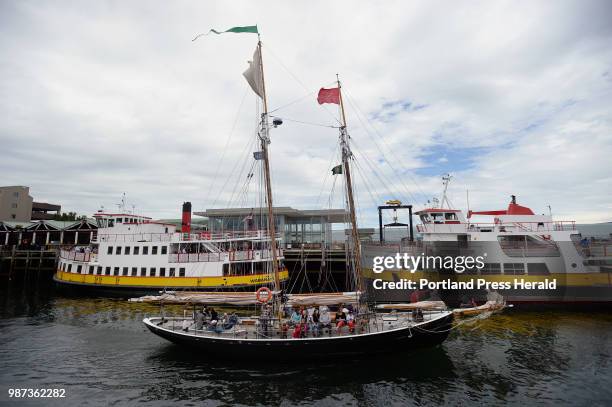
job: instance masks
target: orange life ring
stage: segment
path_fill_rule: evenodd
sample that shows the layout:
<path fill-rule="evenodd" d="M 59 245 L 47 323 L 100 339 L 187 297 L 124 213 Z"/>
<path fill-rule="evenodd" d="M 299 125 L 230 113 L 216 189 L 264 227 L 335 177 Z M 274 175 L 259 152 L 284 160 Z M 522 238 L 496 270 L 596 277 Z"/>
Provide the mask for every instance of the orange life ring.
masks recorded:
<path fill-rule="evenodd" d="M 267 287 L 260 287 L 256 292 L 256 300 L 261 303 L 267 303 L 272 297 L 272 291 Z M 262 298 L 262 294 L 264 294 L 266 298 Z"/>

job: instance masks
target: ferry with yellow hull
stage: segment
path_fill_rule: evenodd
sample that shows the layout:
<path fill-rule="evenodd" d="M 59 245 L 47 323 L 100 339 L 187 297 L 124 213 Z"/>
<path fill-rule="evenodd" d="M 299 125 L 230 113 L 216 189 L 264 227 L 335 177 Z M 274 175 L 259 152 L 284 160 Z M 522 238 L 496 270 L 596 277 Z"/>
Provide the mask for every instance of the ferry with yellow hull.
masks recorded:
<path fill-rule="evenodd" d="M 60 251 L 58 268 L 53 280 L 62 287 L 78 293 L 99 293 L 109 295 L 137 295 L 156 294 L 163 290 L 214 291 L 254 290 L 273 283 L 275 278 L 270 266 L 272 255 L 269 243 L 270 237 L 266 230 L 249 230 L 219 234 L 201 233 L 191 233 L 188 218 L 187 227 L 178 232 L 175 225 L 156 222 L 147 217 L 124 213 L 112 213 L 98 212 L 94 216 L 98 224 L 98 231 L 90 245 Z M 276 249 L 280 265 L 278 278 L 282 282 L 288 280 L 288 271 L 284 266 L 282 249 Z"/>

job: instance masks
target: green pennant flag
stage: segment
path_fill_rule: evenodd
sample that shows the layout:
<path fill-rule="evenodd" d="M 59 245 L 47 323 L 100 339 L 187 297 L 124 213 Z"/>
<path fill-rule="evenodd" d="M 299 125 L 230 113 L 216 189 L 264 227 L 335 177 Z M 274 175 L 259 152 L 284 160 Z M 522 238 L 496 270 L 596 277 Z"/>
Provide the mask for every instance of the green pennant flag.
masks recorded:
<path fill-rule="evenodd" d="M 257 25 L 253 25 L 255 26 L 241 26 L 233 27 L 227 30 L 221 32 L 216 30 L 212 29 L 209 31 L 217 34 L 230 33 L 258 33 Z"/>
<path fill-rule="evenodd" d="M 332 169 L 332 175 L 342 174 L 342 165 L 338 165 L 334 167 Z"/>
<path fill-rule="evenodd" d="M 227 30 L 223 31 L 218 31 L 214 29 L 209 30 L 209 32 L 200 34 L 193 38 L 192 41 L 194 41 L 201 37 L 201 36 L 205 36 L 211 33 L 211 32 L 216 34 L 231 33 L 258 33 L 257 25 L 253 25 L 255 26 L 241 26 L 233 27 Z"/>

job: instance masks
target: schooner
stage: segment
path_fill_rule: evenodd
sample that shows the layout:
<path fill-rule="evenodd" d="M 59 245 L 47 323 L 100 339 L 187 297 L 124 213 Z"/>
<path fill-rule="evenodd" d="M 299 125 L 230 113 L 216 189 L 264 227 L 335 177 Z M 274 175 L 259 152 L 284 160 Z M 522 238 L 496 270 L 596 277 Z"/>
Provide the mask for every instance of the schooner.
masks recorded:
<path fill-rule="evenodd" d="M 227 32 L 244 32 L 257 33 L 258 40 L 253 59 L 244 75 L 253 90 L 261 100 L 262 110 L 258 134 L 260 150 L 258 154 L 263 166 L 269 243 L 271 249 L 270 270 L 273 275 L 272 288 L 262 287 L 255 293 L 220 293 L 216 294 L 172 293 L 138 300 L 189 304 L 200 306 L 218 304 L 260 304 L 260 315 L 246 318 L 234 316 L 221 320 L 215 312 L 216 321 L 200 312 L 188 317 L 168 317 L 164 315 L 146 318 L 142 321 L 152 333 L 180 345 L 199 348 L 211 356 L 245 358 L 261 358 L 267 356 L 275 360 L 381 353 L 437 345 L 445 340 L 451 328 L 454 315 L 449 311 L 382 313 L 374 311 L 367 301 L 361 270 L 361 253 L 351 175 L 351 152 L 340 81 L 337 76 L 337 87 L 329 89 L 322 88 L 318 95 L 318 104 L 331 103 L 339 105 L 341 120 L 339 140 L 343 162 L 335 172 L 343 174 L 351 227 L 350 251 L 352 256 L 347 266 L 352 267 L 354 291 L 346 293 L 286 294 L 280 282 L 274 217 L 269 155 L 270 129 L 262 54 L 262 42 L 256 26 L 230 28 Z M 285 314 L 288 307 L 306 307 L 296 319 Z M 339 307 L 335 318 L 330 313 L 330 307 Z M 223 33 L 211 30 L 215 34 Z"/>

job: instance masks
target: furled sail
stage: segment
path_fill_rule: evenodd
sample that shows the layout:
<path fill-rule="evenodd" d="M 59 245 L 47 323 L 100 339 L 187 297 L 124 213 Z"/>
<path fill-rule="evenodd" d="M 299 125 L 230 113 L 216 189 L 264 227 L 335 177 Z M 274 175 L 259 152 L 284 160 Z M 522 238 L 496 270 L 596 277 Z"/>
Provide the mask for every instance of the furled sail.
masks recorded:
<path fill-rule="evenodd" d="M 128 299 L 132 302 L 178 304 L 228 305 L 243 306 L 254 305 L 259 303 L 255 292 L 236 292 L 232 293 L 226 292 L 166 292 L 156 296 L 146 296 Z M 359 300 L 360 294 L 356 292 L 340 292 L 336 293 L 296 294 L 287 294 L 287 305 L 294 306 L 333 305 L 355 303 Z"/>

